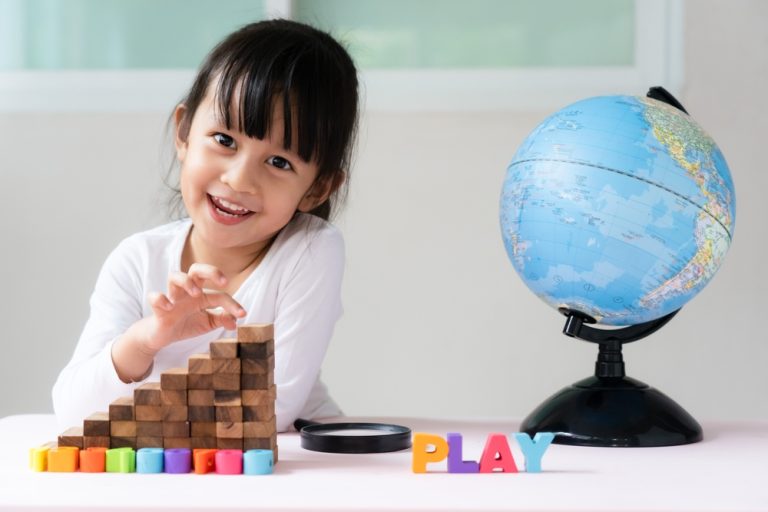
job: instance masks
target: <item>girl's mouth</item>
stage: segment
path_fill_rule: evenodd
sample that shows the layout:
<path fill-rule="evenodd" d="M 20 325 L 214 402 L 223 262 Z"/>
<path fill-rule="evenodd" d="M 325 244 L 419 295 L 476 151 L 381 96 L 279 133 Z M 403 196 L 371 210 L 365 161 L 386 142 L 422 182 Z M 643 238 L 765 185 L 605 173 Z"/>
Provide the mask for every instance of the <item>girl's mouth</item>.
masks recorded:
<path fill-rule="evenodd" d="M 217 222 L 228 225 L 236 224 L 251 216 L 254 212 L 238 206 L 224 199 L 207 194 L 208 201 L 212 217 Z"/>

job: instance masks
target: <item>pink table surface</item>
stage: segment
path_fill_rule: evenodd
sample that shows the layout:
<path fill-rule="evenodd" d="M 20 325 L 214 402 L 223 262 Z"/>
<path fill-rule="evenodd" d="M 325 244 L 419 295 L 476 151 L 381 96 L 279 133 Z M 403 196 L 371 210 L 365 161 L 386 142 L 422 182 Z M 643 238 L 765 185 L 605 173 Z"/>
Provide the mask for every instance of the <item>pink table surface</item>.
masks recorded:
<path fill-rule="evenodd" d="M 35 473 L 28 468 L 28 448 L 56 439 L 57 431 L 53 415 L 19 415 L 0 419 L 0 509 L 5 510 L 246 510 L 417 510 L 644 511 L 768 511 L 768 422 L 704 422 L 705 441 L 696 444 L 676 447 L 632 449 L 571 447 L 552 444 L 542 460 L 543 473 L 449 475 L 445 463 L 432 465 L 430 474 L 411 473 L 411 451 L 366 455 L 328 454 L 303 450 L 297 433 L 278 434 L 280 460 L 274 474 L 265 476 L 217 475 Z M 464 459 L 479 459 L 487 434 L 497 432 L 508 434 L 517 431 L 518 421 L 499 419 L 376 418 L 381 421 L 406 425 L 415 431 L 442 435 L 455 431 L 464 434 Z M 514 441 L 509 441 L 519 468 L 523 467 L 522 454 Z"/>

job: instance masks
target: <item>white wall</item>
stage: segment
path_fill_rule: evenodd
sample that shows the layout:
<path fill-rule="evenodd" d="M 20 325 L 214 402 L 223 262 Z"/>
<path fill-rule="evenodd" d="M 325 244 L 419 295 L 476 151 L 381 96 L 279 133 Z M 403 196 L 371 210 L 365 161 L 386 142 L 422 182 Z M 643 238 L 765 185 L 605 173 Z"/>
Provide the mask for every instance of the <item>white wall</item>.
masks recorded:
<path fill-rule="evenodd" d="M 366 114 L 348 207 L 339 220 L 348 244 L 348 265 L 344 288 L 345 312 L 324 366 L 325 380 L 348 414 L 444 416 L 523 416 L 550 393 L 591 373 L 596 350 L 592 345 L 561 336 L 563 318 L 528 292 L 506 259 L 498 226 L 498 198 L 506 166 L 520 141 L 548 112 L 401 114 L 376 112 Z M 51 410 L 49 392 L 58 372 L 70 356 L 88 312 L 88 299 L 103 258 L 123 237 L 164 221 L 161 180 L 167 161 L 162 159 L 165 113 L 129 114 L 0 114 L 0 270 L 5 292 L 0 300 L 5 335 L 0 366 L 0 415 Z M 659 333 L 625 349 L 629 374 L 663 389 L 698 418 L 768 418 L 768 337 L 763 319 L 768 288 L 764 255 L 768 252 L 766 146 L 768 125 L 768 2 L 723 0 L 688 2 L 685 17 L 686 67 L 682 103 L 722 147 L 736 183 L 738 203 L 735 240 L 724 265 L 711 284 Z"/>

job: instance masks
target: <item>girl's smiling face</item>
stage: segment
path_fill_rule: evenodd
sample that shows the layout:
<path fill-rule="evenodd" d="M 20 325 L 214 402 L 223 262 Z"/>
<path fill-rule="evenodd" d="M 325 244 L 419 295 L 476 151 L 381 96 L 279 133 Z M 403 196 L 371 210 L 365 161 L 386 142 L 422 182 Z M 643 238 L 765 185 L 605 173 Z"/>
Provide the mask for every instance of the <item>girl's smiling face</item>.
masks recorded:
<path fill-rule="evenodd" d="M 176 152 L 181 165 L 180 186 L 184 205 L 193 222 L 197 237 L 212 248 L 239 248 L 258 251 L 269 243 L 291 219 L 297 210 L 308 211 L 324 201 L 327 193 L 316 194 L 313 186 L 318 172 L 317 163 L 303 161 L 293 148 L 286 150 L 283 146 L 284 127 L 281 102 L 275 102 L 269 131 L 263 140 L 248 137 L 235 126 L 228 130 L 216 107 L 212 86 L 194 114 L 186 137 L 178 133 L 185 106 L 179 105 L 175 115 L 177 129 Z"/>

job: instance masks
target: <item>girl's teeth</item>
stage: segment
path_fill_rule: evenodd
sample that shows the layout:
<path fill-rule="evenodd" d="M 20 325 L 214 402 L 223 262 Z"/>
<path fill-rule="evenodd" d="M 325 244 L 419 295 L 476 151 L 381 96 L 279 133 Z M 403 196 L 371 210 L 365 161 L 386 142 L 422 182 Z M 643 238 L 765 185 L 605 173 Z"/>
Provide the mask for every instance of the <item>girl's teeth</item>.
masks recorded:
<path fill-rule="evenodd" d="M 239 217 L 245 215 L 243 214 L 231 214 L 220 209 L 221 208 L 216 207 L 217 212 L 221 215 L 227 217 Z"/>
<path fill-rule="evenodd" d="M 217 201 L 224 206 L 236 212 L 241 213 L 246 213 L 250 211 L 251 210 L 246 209 L 234 204 L 229 202 L 222 198 L 221 198 L 216 197 Z"/>

